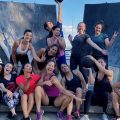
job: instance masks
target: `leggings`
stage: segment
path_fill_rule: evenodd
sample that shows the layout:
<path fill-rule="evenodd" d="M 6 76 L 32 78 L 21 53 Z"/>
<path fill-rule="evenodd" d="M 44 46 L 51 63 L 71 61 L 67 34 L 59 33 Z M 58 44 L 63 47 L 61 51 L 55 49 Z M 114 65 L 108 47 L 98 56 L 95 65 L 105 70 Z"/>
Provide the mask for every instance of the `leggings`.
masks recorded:
<path fill-rule="evenodd" d="M 100 93 L 96 94 L 92 91 L 88 90 L 90 91 L 87 91 L 85 98 L 86 99 L 84 103 L 84 114 L 87 114 L 89 110 L 91 105 L 98 105 L 103 107 L 103 112 L 106 113 L 106 112 L 108 101 L 109 92 L 103 92 L 102 94 Z"/>
<path fill-rule="evenodd" d="M 87 60 L 86 59 L 85 60 L 83 56 L 83 58 L 71 56 L 70 59 L 70 69 L 73 70 L 77 69 L 77 66 L 79 66 L 79 70 L 82 74 L 86 82 L 87 84 L 88 82 L 88 78 L 87 77 L 86 70 L 83 69 L 84 66 L 83 61 Z"/>
<path fill-rule="evenodd" d="M 15 107 L 19 102 L 19 93 L 15 92 L 14 94 L 13 92 L 13 99 L 11 99 L 6 95 L 8 94 L 3 95 L 3 100 L 4 104 L 8 106 L 10 110 L 14 108 L 15 108 Z"/>

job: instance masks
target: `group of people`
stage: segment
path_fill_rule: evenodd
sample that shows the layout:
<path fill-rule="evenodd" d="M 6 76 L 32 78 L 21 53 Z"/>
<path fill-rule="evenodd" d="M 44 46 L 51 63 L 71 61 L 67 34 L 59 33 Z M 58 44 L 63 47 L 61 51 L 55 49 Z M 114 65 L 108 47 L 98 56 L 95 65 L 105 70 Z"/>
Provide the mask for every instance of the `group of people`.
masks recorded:
<path fill-rule="evenodd" d="M 106 34 L 102 33 L 103 26 L 103 22 L 98 22 L 95 26 L 95 34 L 91 37 L 85 33 L 86 27 L 85 22 L 80 22 L 77 27 L 77 35 L 73 38 L 69 34 L 68 38 L 72 46 L 71 52 L 70 63 L 70 67 L 66 64 L 65 50 L 66 46 L 63 34 L 62 27 L 62 2 L 57 2 L 58 6 L 58 20 L 56 26 L 51 22 L 45 22 L 44 26 L 45 30 L 49 31 L 49 34 L 46 38 L 46 47 L 39 50 L 37 54 L 32 44 L 32 39 L 33 33 L 30 29 L 25 30 L 23 38 L 15 41 L 12 48 L 12 53 L 9 61 L 6 65 L 0 64 L 0 90 L 1 88 L 0 96 L 0 100 L 3 104 L 7 105 L 11 113 L 10 118 L 12 120 L 18 120 L 17 115 L 15 108 L 20 103 L 22 109 L 23 115 L 22 120 L 31 120 L 30 113 L 34 105 L 36 106 L 36 120 L 41 120 L 44 113 L 44 109 L 41 109 L 41 105 L 52 105 L 60 108 L 57 114 L 58 120 L 64 120 L 64 110 L 67 109 L 67 120 L 72 120 L 72 111 L 75 118 L 80 118 L 80 107 L 83 102 L 84 104 L 84 116 L 79 120 L 89 120 L 88 112 L 91 105 L 99 105 L 103 107 L 103 120 L 108 120 L 107 115 L 107 106 L 110 94 L 112 98 L 113 107 L 115 111 L 116 115 L 115 120 L 120 120 L 119 104 L 120 94 L 119 90 L 120 86 L 120 82 L 112 84 L 113 75 L 113 71 L 108 69 L 108 48 L 112 46 L 119 32 L 115 32 L 110 41 Z M 31 51 L 33 59 L 31 64 L 27 55 L 28 51 Z M 18 62 L 20 62 L 22 66 L 20 73 L 18 75 L 18 68 L 19 70 Z M 59 79 L 57 74 L 56 74 L 59 69 L 62 80 L 60 81 Z M 75 101 L 75 110 L 73 113 L 73 107 Z M 77 69 L 79 65 L 79 70 Z"/>

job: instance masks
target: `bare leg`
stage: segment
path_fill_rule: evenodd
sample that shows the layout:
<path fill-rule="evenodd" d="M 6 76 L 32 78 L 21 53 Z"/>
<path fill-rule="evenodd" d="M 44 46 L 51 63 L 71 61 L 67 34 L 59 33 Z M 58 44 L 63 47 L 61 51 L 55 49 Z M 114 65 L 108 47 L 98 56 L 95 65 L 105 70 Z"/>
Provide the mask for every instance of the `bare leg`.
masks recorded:
<path fill-rule="evenodd" d="M 71 115 L 73 107 L 73 99 L 69 104 L 67 108 L 67 115 Z"/>
<path fill-rule="evenodd" d="M 34 94 L 32 92 L 30 95 L 29 93 L 28 100 L 28 107 L 27 105 L 28 117 L 33 107 L 34 103 Z"/>
<path fill-rule="evenodd" d="M 24 117 L 25 118 L 27 118 L 29 116 L 28 113 L 27 107 L 28 108 L 27 102 L 28 96 L 25 94 L 24 93 L 21 97 L 21 105 Z"/>
<path fill-rule="evenodd" d="M 119 99 L 118 95 L 114 92 L 110 93 L 112 94 L 112 99 L 113 107 L 117 116 L 120 116 L 119 109 Z"/>
<path fill-rule="evenodd" d="M 81 88 L 77 88 L 76 91 L 76 96 L 80 98 L 82 98 L 82 89 Z M 76 100 L 76 109 L 79 110 L 80 108 L 81 103 L 82 105 L 81 101 Z"/>
<path fill-rule="evenodd" d="M 44 105 L 48 105 L 49 104 L 49 100 L 48 97 L 44 91 L 42 87 L 38 86 L 35 88 L 35 99 L 37 112 L 40 112 L 41 104 L 41 100 Z"/>
<path fill-rule="evenodd" d="M 71 97 L 65 95 L 61 95 L 57 97 L 54 102 L 54 105 L 58 107 L 61 106 L 60 111 L 62 111 L 68 106 L 72 99 Z"/>

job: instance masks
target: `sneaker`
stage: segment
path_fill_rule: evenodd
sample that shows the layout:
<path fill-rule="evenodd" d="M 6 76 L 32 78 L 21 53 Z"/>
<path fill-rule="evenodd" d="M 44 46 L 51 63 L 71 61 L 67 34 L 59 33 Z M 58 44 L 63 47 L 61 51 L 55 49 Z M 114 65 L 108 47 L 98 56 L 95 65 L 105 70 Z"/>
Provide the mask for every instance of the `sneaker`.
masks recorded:
<path fill-rule="evenodd" d="M 31 120 L 31 118 L 29 117 L 27 118 L 23 118 L 20 120 Z"/>
<path fill-rule="evenodd" d="M 18 120 L 18 119 L 17 115 L 13 115 L 15 116 L 12 116 L 11 120 Z"/>
<path fill-rule="evenodd" d="M 67 120 L 72 120 L 72 116 L 70 115 L 68 115 L 67 118 Z"/>
<path fill-rule="evenodd" d="M 44 112 L 44 110 L 40 110 L 40 112 L 37 112 L 36 119 L 37 120 L 42 120 Z"/>
<path fill-rule="evenodd" d="M 13 113 L 9 112 L 8 111 L 7 118 L 11 119 L 12 118 L 12 114 Z"/>
<path fill-rule="evenodd" d="M 63 112 L 61 111 L 60 110 L 57 114 L 58 119 L 56 120 L 63 120 L 64 116 L 63 117 Z"/>
<path fill-rule="evenodd" d="M 104 113 L 102 116 L 102 120 L 109 120 L 106 114 Z"/>
<path fill-rule="evenodd" d="M 84 115 L 80 120 L 90 120 L 88 115 Z"/>
<path fill-rule="evenodd" d="M 77 112 L 73 112 L 75 113 L 73 114 L 76 119 L 78 119 L 80 116 L 80 112 L 79 111 L 75 111 Z"/>

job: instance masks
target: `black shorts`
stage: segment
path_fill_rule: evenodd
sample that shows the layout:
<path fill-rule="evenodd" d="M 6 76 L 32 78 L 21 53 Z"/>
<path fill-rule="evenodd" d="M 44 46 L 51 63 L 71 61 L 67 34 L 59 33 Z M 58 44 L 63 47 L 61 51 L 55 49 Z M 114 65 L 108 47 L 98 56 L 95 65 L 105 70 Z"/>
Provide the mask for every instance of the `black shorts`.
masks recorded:
<path fill-rule="evenodd" d="M 49 105 L 50 105 L 54 106 L 54 102 L 56 98 L 57 97 L 49 97 Z"/>

